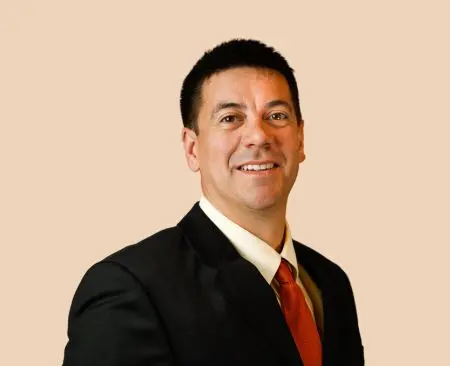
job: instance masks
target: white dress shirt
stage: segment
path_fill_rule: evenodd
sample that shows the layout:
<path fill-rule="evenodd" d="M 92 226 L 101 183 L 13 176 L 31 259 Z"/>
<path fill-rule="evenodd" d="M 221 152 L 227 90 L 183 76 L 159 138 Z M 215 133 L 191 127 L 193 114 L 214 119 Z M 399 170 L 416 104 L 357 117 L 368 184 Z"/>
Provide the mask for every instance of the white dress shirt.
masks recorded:
<path fill-rule="evenodd" d="M 243 228 L 224 215 L 203 195 L 202 195 L 199 203 L 200 207 L 211 220 L 231 242 L 241 256 L 247 260 L 255 266 L 267 282 L 274 289 L 279 302 L 279 296 L 276 290 L 276 286 L 274 278 L 283 257 L 290 265 L 294 276 L 298 285 L 301 289 L 304 295 L 309 308 L 314 318 L 313 306 L 310 298 L 298 275 L 298 265 L 290 230 L 288 223 L 286 223 L 286 229 L 285 240 L 280 254 L 268 244 L 253 234 Z"/>

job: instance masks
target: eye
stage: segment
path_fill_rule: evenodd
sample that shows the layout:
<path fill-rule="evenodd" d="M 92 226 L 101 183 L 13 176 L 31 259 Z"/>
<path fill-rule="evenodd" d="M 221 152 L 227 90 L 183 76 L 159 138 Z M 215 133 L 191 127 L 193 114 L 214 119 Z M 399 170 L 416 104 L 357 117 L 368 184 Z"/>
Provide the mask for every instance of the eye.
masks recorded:
<path fill-rule="evenodd" d="M 274 120 L 283 120 L 288 119 L 288 115 L 284 113 L 280 112 L 274 112 L 276 113 L 272 113 L 269 117 L 269 119 Z"/>
<path fill-rule="evenodd" d="M 232 123 L 238 121 L 239 117 L 236 115 L 227 115 L 220 119 L 221 124 L 222 123 Z"/>

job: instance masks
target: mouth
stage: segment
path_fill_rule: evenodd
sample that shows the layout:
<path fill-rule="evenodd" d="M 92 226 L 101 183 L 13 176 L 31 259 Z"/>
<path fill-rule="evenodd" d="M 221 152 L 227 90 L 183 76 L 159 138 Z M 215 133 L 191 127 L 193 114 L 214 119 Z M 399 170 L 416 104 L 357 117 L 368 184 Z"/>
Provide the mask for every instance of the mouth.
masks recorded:
<path fill-rule="evenodd" d="M 270 171 L 275 169 L 279 167 L 279 164 L 273 163 L 264 163 L 262 164 L 244 164 L 238 167 L 237 169 L 248 173 L 253 173 Z"/>

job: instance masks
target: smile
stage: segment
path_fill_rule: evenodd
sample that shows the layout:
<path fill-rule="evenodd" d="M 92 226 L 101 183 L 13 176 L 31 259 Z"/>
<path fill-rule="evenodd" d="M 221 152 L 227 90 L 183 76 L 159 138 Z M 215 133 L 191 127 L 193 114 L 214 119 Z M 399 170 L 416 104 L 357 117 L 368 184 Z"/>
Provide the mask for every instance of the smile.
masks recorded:
<path fill-rule="evenodd" d="M 278 167 L 278 165 L 274 163 L 268 163 L 266 164 L 248 164 L 240 166 L 238 169 L 242 171 L 248 171 L 246 172 L 257 171 L 264 171 L 271 170 Z"/>

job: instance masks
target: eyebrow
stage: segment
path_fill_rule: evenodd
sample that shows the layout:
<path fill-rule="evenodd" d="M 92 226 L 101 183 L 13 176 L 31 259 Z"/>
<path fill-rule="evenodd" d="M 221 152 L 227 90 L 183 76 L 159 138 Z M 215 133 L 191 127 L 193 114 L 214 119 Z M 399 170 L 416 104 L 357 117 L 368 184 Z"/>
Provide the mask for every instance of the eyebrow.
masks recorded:
<path fill-rule="evenodd" d="M 245 105 L 241 103 L 231 102 L 221 102 L 216 105 L 211 114 L 211 117 L 213 117 L 219 112 L 224 109 L 233 108 L 242 109 L 240 110 L 246 109 L 246 106 Z"/>
<path fill-rule="evenodd" d="M 224 109 L 233 108 L 243 110 L 247 109 L 246 105 L 241 103 L 233 102 L 219 102 L 215 107 L 211 113 L 211 117 L 213 117 L 219 112 Z M 272 108 L 278 106 L 283 106 L 289 109 L 289 110 L 292 114 L 292 109 L 291 105 L 287 101 L 279 99 L 276 99 L 266 103 L 265 108 Z"/>
<path fill-rule="evenodd" d="M 266 108 L 270 108 L 278 106 L 283 106 L 289 109 L 289 110 L 292 114 L 292 109 L 291 105 L 287 101 L 279 99 L 275 100 L 273 100 L 267 103 L 266 104 L 265 106 Z"/>

